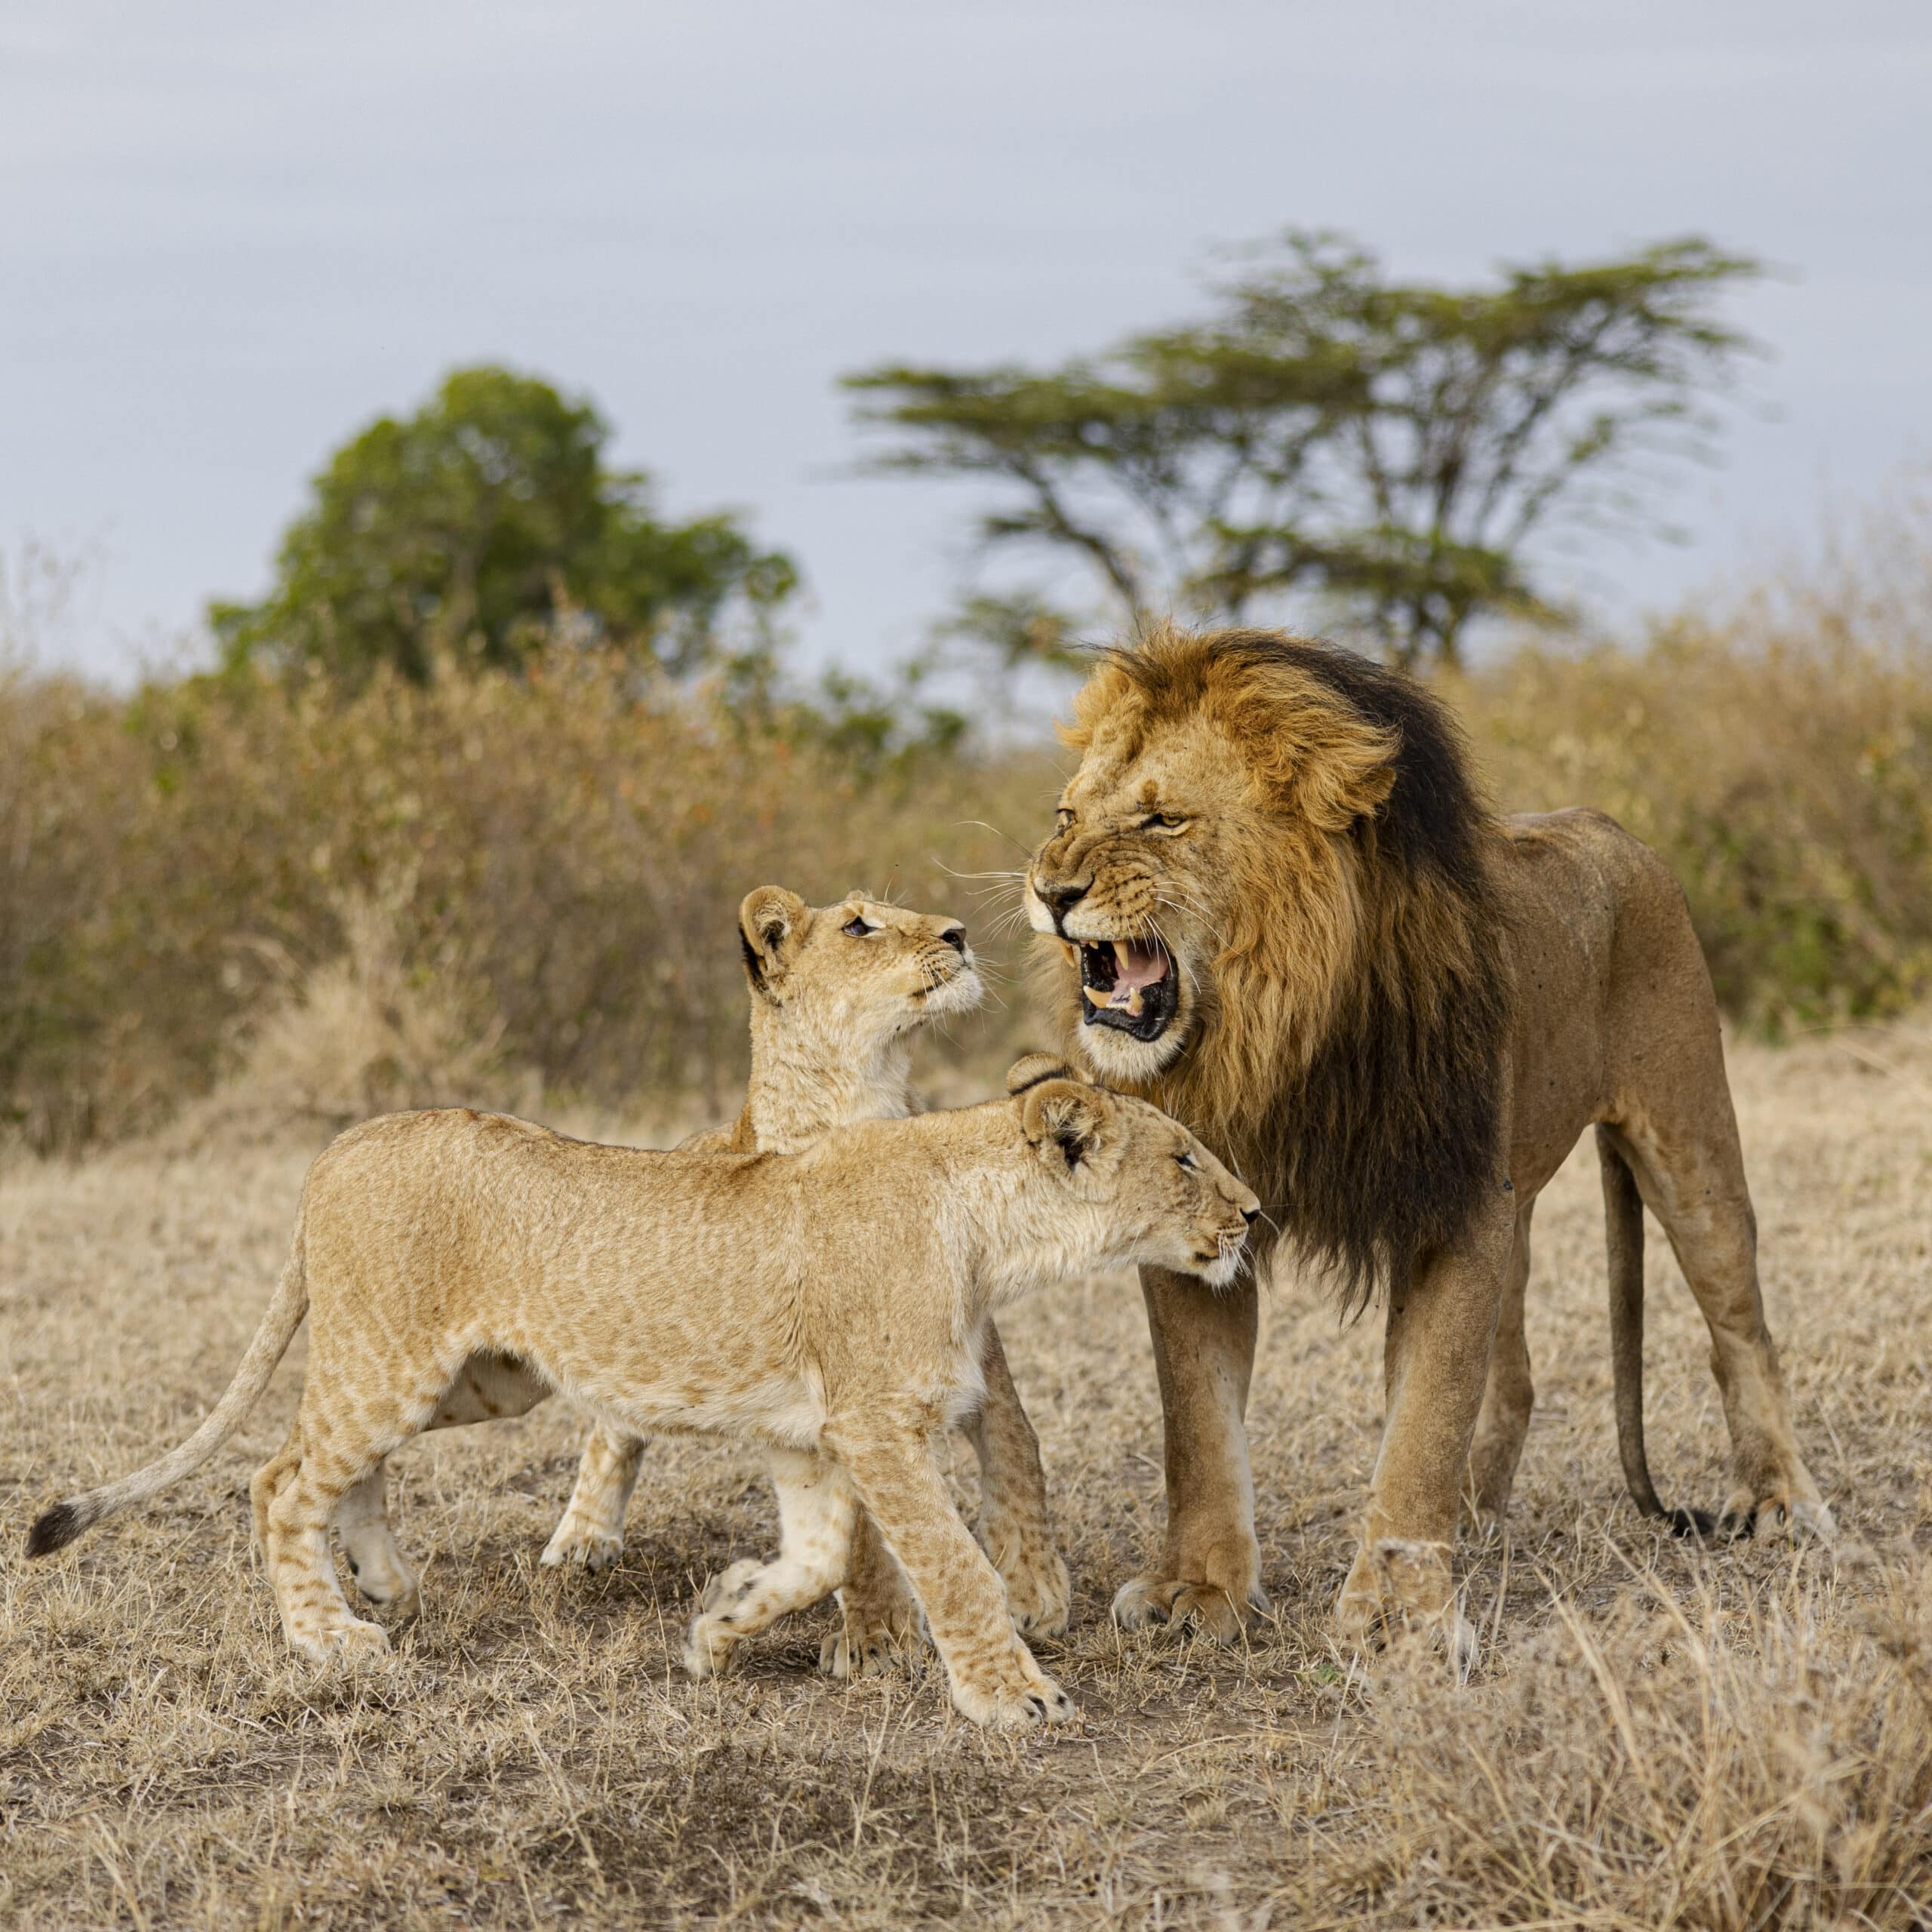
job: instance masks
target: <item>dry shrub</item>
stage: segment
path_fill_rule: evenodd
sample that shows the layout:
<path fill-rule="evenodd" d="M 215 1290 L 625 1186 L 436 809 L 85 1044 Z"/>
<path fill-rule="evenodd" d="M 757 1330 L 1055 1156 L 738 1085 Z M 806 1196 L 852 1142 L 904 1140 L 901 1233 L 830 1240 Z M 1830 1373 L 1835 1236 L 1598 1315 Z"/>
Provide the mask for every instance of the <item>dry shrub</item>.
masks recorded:
<path fill-rule="evenodd" d="M 650 1091 L 696 1092 L 715 1112 L 742 1074 L 744 1032 L 734 915 L 745 891 L 776 879 L 818 899 L 858 886 L 974 916 L 971 892 L 950 872 L 1012 864 L 1011 848 L 974 820 L 1036 823 L 1053 781 L 1035 761 L 937 760 L 869 780 L 778 724 L 749 724 L 696 700 L 640 692 L 628 664 L 559 652 L 528 675 L 446 676 L 428 688 L 383 677 L 349 698 L 322 687 L 192 680 L 118 700 L 65 683 L 17 677 L 0 690 L 0 1100 L 31 1144 L 51 1147 L 146 1125 L 231 1072 L 252 1032 L 260 1075 L 278 1054 L 283 1078 L 333 1102 L 348 1096 L 332 1072 L 294 1064 L 318 1051 L 371 1066 L 411 1054 L 400 1042 L 295 1045 L 290 1028 L 324 1032 L 346 1008 L 370 1014 L 370 961 L 315 977 L 354 949 L 345 906 L 381 903 L 393 983 L 445 1004 L 435 1077 L 377 1080 L 379 1090 L 478 1099 L 443 1075 L 506 1066 L 531 1070 L 554 1096 L 620 1105 Z M 966 1037 L 990 1057 L 1018 1023 L 995 1012 Z M 257 1025 L 294 983 L 308 990 L 283 1019 Z"/>
<path fill-rule="evenodd" d="M 1721 1000 L 1730 1012 L 1776 1032 L 1792 1023 L 1896 1013 L 1923 998 L 1932 985 L 1932 502 L 1911 498 L 1867 525 L 1815 571 L 1763 588 L 1721 614 L 1687 614 L 1660 627 L 1642 652 L 1525 651 L 1454 686 L 1503 803 L 1518 810 L 1588 803 L 1606 811 L 1663 854 L 1684 887 Z"/>
<path fill-rule="evenodd" d="M 409 970 L 398 940 L 399 917 L 414 897 L 413 878 L 387 881 L 379 894 L 349 893 L 336 909 L 345 949 L 337 956 L 292 974 L 291 994 L 252 1027 L 238 1071 L 211 1095 L 190 1106 L 175 1138 L 182 1146 L 235 1132 L 266 1133 L 300 1123 L 334 1132 L 375 1114 L 457 1102 L 533 1112 L 541 1096 L 536 1075 L 507 1064 L 500 1051 L 501 1024 L 456 975 Z"/>

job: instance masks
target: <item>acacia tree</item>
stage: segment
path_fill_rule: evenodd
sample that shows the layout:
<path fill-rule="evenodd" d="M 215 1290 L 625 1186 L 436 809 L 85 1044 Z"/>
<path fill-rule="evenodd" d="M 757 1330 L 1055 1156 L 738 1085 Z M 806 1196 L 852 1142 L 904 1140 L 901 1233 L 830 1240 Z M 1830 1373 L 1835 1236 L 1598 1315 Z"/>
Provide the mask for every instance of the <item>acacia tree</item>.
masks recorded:
<path fill-rule="evenodd" d="M 337 450 L 312 481 L 311 502 L 284 534 L 273 589 L 259 605 L 211 604 L 208 617 L 227 660 L 314 664 L 354 678 L 386 661 L 421 681 L 443 653 L 456 660 L 510 665 L 556 632 L 637 649 L 673 675 L 685 675 L 731 657 L 768 654 L 771 614 L 797 587 L 796 568 L 782 552 L 761 549 L 728 512 L 672 523 L 658 516 L 646 476 L 606 466 L 608 426 L 589 401 L 565 397 L 547 382 L 495 366 L 457 371 L 421 409 L 404 418 L 380 417 Z"/>
<path fill-rule="evenodd" d="M 1665 529 L 1651 507 L 1660 474 L 1674 460 L 1711 456 L 1715 420 L 1708 406 L 1751 343 L 1715 312 L 1721 297 L 1761 268 L 1695 238 L 1660 244 L 1615 261 L 1506 267 L 1494 287 L 1456 290 L 1390 280 L 1372 254 L 1336 235 L 1293 231 L 1211 290 L 1217 306 L 1201 321 L 1128 338 L 1106 352 L 1040 371 L 1011 364 L 974 371 L 891 363 L 844 377 L 861 425 L 897 433 L 873 461 L 883 471 L 992 479 L 1003 499 L 979 526 L 989 551 L 1042 550 L 1080 567 L 1112 621 L 1134 629 L 1170 609 L 1229 622 L 1299 597 L 1374 636 L 1397 662 L 1454 662 L 1469 621 L 1488 614 L 1547 616 L 1534 542 L 1561 525 L 1647 534 Z M 954 627 L 995 640 L 1012 660 L 1063 652 L 1077 618 L 1034 586 L 969 598 Z"/>

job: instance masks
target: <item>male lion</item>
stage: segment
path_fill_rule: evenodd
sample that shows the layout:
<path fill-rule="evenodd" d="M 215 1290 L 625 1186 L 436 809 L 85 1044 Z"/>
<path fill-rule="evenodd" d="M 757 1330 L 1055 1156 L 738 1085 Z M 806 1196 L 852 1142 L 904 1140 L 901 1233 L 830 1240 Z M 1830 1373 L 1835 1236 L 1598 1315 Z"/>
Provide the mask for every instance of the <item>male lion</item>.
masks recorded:
<path fill-rule="evenodd" d="M 1708 1323 L 1733 1451 L 1728 1522 L 1830 1531 L 1831 1518 L 1796 1447 L 1755 1274 L 1755 1234 L 1709 977 L 1679 890 L 1654 854 L 1595 811 L 1499 820 L 1480 802 L 1460 734 L 1444 707 L 1411 679 L 1344 651 L 1259 630 L 1191 635 L 1169 628 L 1106 657 L 1078 695 L 1067 741 L 1084 755 L 1023 888 L 1031 924 L 1060 943 L 1048 964 L 1067 1038 L 1101 1076 L 1158 1100 L 1253 1182 L 1291 1249 L 1327 1272 L 1350 1307 L 1386 1284 L 1386 1420 L 1359 1547 L 1337 1607 L 1341 1627 L 1357 1632 L 1405 1613 L 1455 1623 L 1449 1553 L 1462 1497 L 1486 1524 L 1505 1510 L 1533 1401 L 1522 1314 L 1533 1203 L 1586 1127 L 1595 1123 L 1611 1216 L 1620 1438 L 1632 1497 L 1657 1514 L 1641 1435 L 1641 1207 L 1662 1221 Z M 1253 1278 L 1218 1296 L 1154 1266 L 1141 1270 L 1163 1404 L 1169 1519 L 1159 1567 L 1121 1589 L 1114 1612 L 1125 1626 L 1189 1617 L 1224 1640 L 1264 1607 L 1244 1422 L 1257 1320 Z"/>
<path fill-rule="evenodd" d="M 931 1440 L 980 1400 L 985 1325 L 993 1308 L 1044 1283 L 1145 1255 L 1220 1285 L 1234 1278 L 1257 1201 L 1192 1135 L 1151 1106 L 1021 1063 L 1017 1097 L 956 1111 L 840 1128 L 798 1155 L 659 1153 L 575 1141 L 516 1118 L 457 1109 L 387 1116 L 349 1130 L 316 1160 L 304 1185 L 289 1264 L 234 1380 L 194 1437 L 146 1470 L 50 1509 L 33 1526 L 29 1553 L 44 1554 L 198 1466 L 252 1406 L 306 1315 L 311 1324 L 305 1386 L 291 1438 L 252 1484 L 256 1527 L 290 1644 L 319 1663 L 386 1654 L 387 1633 L 349 1611 L 328 1549 L 338 1504 L 379 1461 L 430 1421 L 454 1376 L 480 1350 L 509 1355 L 627 1432 L 673 1429 L 749 1436 L 771 1450 L 783 1537 L 775 1561 L 734 1565 L 706 1592 L 685 1647 L 687 1670 L 700 1679 L 725 1666 L 743 1640 L 840 1585 L 861 1504 L 913 1583 L 961 1712 L 978 1723 L 1023 1725 L 1069 1715 L 1071 1701 L 1038 1668 L 1012 1624 L 1003 1584 L 954 1509 Z"/>

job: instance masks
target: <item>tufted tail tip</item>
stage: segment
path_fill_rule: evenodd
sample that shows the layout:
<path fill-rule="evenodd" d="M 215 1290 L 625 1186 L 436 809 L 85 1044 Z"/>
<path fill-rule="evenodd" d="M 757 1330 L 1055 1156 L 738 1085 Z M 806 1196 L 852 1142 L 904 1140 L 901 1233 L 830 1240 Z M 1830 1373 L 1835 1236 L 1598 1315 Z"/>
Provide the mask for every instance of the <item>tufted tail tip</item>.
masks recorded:
<path fill-rule="evenodd" d="M 26 1553 L 30 1560 L 54 1553 L 75 1540 L 87 1527 L 88 1519 L 75 1503 L 64 1500 L 47 1510 L 35 1521 L 28 1535 Z"/>

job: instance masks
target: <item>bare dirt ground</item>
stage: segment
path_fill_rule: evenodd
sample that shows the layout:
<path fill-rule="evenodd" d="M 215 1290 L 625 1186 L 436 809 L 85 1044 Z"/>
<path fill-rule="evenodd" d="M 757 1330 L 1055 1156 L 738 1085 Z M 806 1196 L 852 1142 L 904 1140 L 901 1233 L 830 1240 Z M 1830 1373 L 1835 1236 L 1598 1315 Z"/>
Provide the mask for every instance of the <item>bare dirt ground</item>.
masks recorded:
<path fill-rule="evenodd" d="M 1733 1053 L 1770 1304 L 1805 1447 L 1844 1532 L 1835 1550 L 1684 1545 L 1639 1521 L 1623 1499 L 1611 1429 L 1598 1195 L 1592 1167 L 1573 1160 L 1539 1211 L 1530 1327 L 1540 1394 L 1506 1541 L 1463 1552 L 1468 1609 L 1484 1638 L 1476 1677 L 1460 1690 L 1420 1647 L 1358 1662 L 1324 1634 L 1377 1440 L 1380 1341 L 1374 1316 L 1351 1330 L 1294 1281 L 1273 1288 L 1251 1411 L 1261 1533 L 1275 1615 L 1237 1651 L 1113 1631 L 1107 1599 L 1159 1533 L 1159 1414 L 1137 1291 L 1117 1277 L 1070 1284 L 1004 1324 L 1016 1374 L 1038 1427 L 1077 1593 L 1075 1629 L 1043 1653 L 1084 1713 L 1072 1732 L 1016 1741 L 980 1735 L 951 1715 L 937 1674 L 841 1687 L 813 1674 L 828 1611 L 773 1634 L 743 1675 L 695 1690 L 675 1666 L 679 1632 L 706 1572 L 773 1542 L 774 1515 L 754 1457 L 689 1442 L 653 1449 L 620 1567 L 598 1579 L 540 1572 L 534 1558 L 568 1489 L 581 1423 L 563 1407 L 416 1443 L 396 1460 L 399 1532 L 426 1567 L 424 1617 L 400 1632 L 394 1668 L 359 1683 L 318 1679 L 288 1658 L 248 1545 L 247 1478 L 280 1442 L 300 1382 L 300 1346 L 241 1436 L 160 1508 L 29 1570 L 19 1554 L 31 1515 L 54 1496 L 130 1469 L 185 1435 L 226 1382 L 276 1278 L 307 1149 L 139 1152 L 0 1174 L 0 1922 L 19 1926 L 832 1925 L 835 1926 L 1932 1925 L 1932 1034 L 1904 1026 Z M 1653 1228 L 1649 1388 L 1652 1461 L 1668 1501 L 1721 1499 L 1723 1430 L 1695 1310 Z"/>

